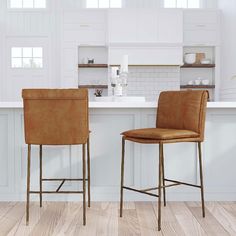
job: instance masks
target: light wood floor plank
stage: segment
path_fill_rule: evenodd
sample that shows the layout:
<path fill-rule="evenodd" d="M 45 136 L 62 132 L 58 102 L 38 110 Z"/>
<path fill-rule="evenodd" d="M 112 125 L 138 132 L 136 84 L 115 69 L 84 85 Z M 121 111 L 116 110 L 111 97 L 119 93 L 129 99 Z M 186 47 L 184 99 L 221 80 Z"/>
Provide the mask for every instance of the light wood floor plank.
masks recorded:
<path fill-rule="evenodd" d="M 0 223 L 0 235 L 4 235 L 4 236 L 8 234 L 15 226 L 21 219 L 24 215 L 25 213 L 25 204 L 23 203 L 17 203 L 16 205 L 7 212 L 7 214 L 3 215 L 5 216 L 1 218 Z"/>
<path fill-rule="evenodd" d="M 24 213 L 19 221 L 17 221 L 15 226 L 13 228 L 8 234 L 8 236 L 13 236 L 18 235 L 16 236 L 30 235 L 30 231 L 31 233 L 32 231 L 41 218 L 41 217 L 43 213 L 46 209 L 48 204 L 46 202 L 42 208 L 40 208 L 38 203 L 31 203 L 30 206 L 30 223 L 28 226 L 26 225 L 25 212 Z"/>
<path fill-rule="evenodd" d="M 205 209 L 206 211 L 206 216 L 204 219 L 202 216 L 202 212 L 201 203 L 196 203 L 186 203 L 189 209 L 193 215 L 197 220 L 207 234 L 207 235 L 214 236 L 229 236 L 229 234 L 224 228 L 216 219 L 208 210 L 209 209 Z"/>
<path fill-rule="evenodd" d="M 236 235 L 236 218 L 227 211 L 224 207 L 219 204 L 221 203 L 213 202 L 207 204 L 207 208 L 211 213 L 220 223 L 230 235 Z"/>
<path fill-rule="evenodd" d="M 205 231 L 204 230 L 192 214 L 190 210 L 187 207 L 185 203 L 181 202 L 175 203 L 176 202 L 172 202 L 170 203 L 169 203 L 172 210 L 177 220 L 181 226 L 186 235 L 192 235 L 190 236 L 199 235 L 206 235 Z"/>
<path fill-rule="evenodd" d="M 61 217 L 61 216 L 65 210 L 66 203 L 58 202 L 56 203 L 50 203 L 47 207 L 47 208 L 43 213 L 39 221 L 31 233 L 31 235 L 44 236 L 51 236 L 53 233 Z"/>
<path fill-rule="evenodd" d="M 171 209 L 169 203 L 165 208 L 162 203 L 162 229 L 163 235 L 172 236 L 180 236 L 178 235 L 184 236 L 185 234 L 179 223 L 176 218 Z M 158 212 L 157 202 L 153 202 L 153 207 L 157 218 L 157 210 Z"/>
<path fill-rule="evenodd" d="M 141 235 L 145 236 L 146 235 L 151 235 L 149 236 L 156 235 L 163 235 L 161 231 L 159 233 L 158 228 L 157 218 L 151 202 L 137 202 L 135 205 L 139 222 L 140 227 Z"/>
<path fill-rule="evenodd" d="M 184 202 L 168 202 L 166 207 L 162 206 L 162 230 L 158 233 L 157 226 L 157 202 L 124 202 L 123 218 L 119 217 L 119 202 L 92 202 L 91 209 L 87 208 L 87 226 L 82 225 L 82 202 L 44 202 L 41 209 L 38 202 L 32 202 L 30 206 L 30 224 L 26 227 L 25 220 L 25 203 L 0 203 L 0 236 L 26 236 L 30 235 L 35 236 L 78 236 L 136 236 L 150 236 L 154 235 L 169 236 L 185 236 L 204 235 L 217 236 L 236 235 L 236 202 L 206 203 L 206 218 L 203 219 L 201 213 L 201 204 L 194 202 L 182 203 Z"/>

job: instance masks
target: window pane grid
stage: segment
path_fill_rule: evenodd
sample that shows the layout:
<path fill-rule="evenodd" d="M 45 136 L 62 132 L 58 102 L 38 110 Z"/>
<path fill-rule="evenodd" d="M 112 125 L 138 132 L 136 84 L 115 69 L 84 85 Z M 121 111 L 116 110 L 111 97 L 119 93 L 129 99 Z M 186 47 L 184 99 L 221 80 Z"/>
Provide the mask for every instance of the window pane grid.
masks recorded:
<path fill-rule="evenodd" d="M 12 55 L 11 58 L 11 62 L 12 68 L 42 68 L 43 66 L 43 55 L 42 48 L 38 47 L 33 47 L 35 48 L 29 47 L 23 47 L 21 48 L 17 47 L 13 47 L 11 50 Z"/>
<path fill-rule="evenodd" d="M 164 0 L 164 7 L 167 8 L 200 8 L 200 0 Z"/>
<path fill-rule="evenodd" d="M 122 6 L 122 0 L 86 0 L 86 8 L 121 8 Z"/>
<path fill-rule="evenodd" d="M 22 8 L 26 9 L 39 8 L 46 8 L 46 1 L 48 0 L 9 0 L 10 2 L 9 6 L 11 7 L 9 8 Z"/>

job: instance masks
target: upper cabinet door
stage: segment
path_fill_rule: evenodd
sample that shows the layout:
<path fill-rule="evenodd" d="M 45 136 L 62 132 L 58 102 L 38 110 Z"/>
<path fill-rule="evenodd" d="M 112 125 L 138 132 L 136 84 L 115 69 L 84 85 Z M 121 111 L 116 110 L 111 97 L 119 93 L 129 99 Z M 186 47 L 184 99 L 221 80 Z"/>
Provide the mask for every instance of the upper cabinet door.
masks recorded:
<path fill-rule="evenodd" d="M 158 10 L 157 19 L 158 17 L 158 42 L 163 43 L 183 43 L 183 11 L 179 9 L 165 9 L 163 10 Z"/>
<path fill-rule="evenodd" d="M 221 44 L 220 43 L 220 12 L 217 10 L 185 10 L 184 13 L 184 44 L 187 45 L 209 45 L 213 46 Z"/>
<path fill-rule="evenodd" d="M 137 42 L 148 42 L 153 43 L 157 42 L 157 10 L 147 9 L 138 9 L 136 12 L 137 31 Z"/>
<path fill-rule="evenodd" d="M 108 22 L 109 36 L 109 42 L 112 43 L 137 42 L 137 27 L 136 14 L 136 10 L 132 9 L 110 9 L 109 12 Z"/>
<path fill-rule="evenodd" d="M 168 9 L 163 10 L 153 9 L 110 9 L 109 12 L 108 22 L 109 40 L 110 43 L 183 43 L 183 17 L 182 10 Z"/>
<path fill-rule="evenodd" d="M 105 45 L 107 42 L 107 21 L 106 15 L 107 17 L 107 12 L 103 10 L 85 9 L 84 10 L 74 11 L 69 11 L 64 13 L 63 24 L 63 37 L 65 42 L 74 42 L 78 44 L 98 44 Z"/>

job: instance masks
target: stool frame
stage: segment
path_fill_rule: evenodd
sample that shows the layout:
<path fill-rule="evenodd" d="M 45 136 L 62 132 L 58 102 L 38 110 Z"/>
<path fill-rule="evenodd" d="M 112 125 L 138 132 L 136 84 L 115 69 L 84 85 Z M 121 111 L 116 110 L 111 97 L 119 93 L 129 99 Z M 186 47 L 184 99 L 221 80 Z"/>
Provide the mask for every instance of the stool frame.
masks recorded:
<path fill-rule="evenodd" d="M 181 185 L 192 186 L 190 187 L 200 188 L 201 192 L 201 193 L 202 215 L 204 219 L 205 216 L 205 210 L 204 193 L 203 176 L 202 157 L 201 142 L 196 142 L 198 147 L 198 152 L 200 179 L 200 185 L 196 185 L 175 180 L 165 178 L 164 165 L 164 155 L 163 150 L 164 142 L 159 142 L 159 156 L 158 173 L 159 177 L 158 182 L 158 187 L 154 187 L 143 189 L 139 189 L 131 188 L 127 186 L 124 185 L 124 180 L 125 148 L 125 142 L 126 140 L 124 136 L 122 138 L 122 148 L 121 169 L 121 177 L 120 198 L 120 217 L 124 216 L 123 215 L 123 194 L 124 196 L 123 189 L 128 190 L 144 194 L 155 197 L 158 197 L 158 231 L 162 230 L 161 229 L 161 205 L 162 191 L 160 190 L 163 190 L 163 194 L 164 206 L 166 206 L 166 188 Z M 155 194 L 149 192 L 154 190 L 158 190 L 158 194 Z M 170 182 L 173 184 L 166 185 L 165 181 L 166 182 Z"/>
<path fill-rule="evenodd" d="M 41 208 L 42 206 L 42 195 L 45 194 L 83 194 L 83 225 L 86 225 L 86 182 L 87 180 L 88 188 L 88 206 L 89 208 L 91 204 L 90 181 L 90 141 L 88 137 L 86 144 L 82 144 L 82 171 L 83 175 L 82 178 L 48 178 L 43 178 L 42 171 L 42 158 L 43 150 L 42 146 L 44 145 L 39 145 L 39 164 L 40 168 L 39 173 L 39 191 L 34 191 L 30 190 L 30 180 L 31 158 L 31 144 L 28 144 L 27 166 L 27 189 L 26 210 L 26 223 L 28 226 L 29 222 L 29 214 L 30 198 L 30 194 L 39 194 L 40 206 Z M 63 185 L 66 181 L 82 181 L 83 189 L 82 191 L 62 191 L 60 190 Z M 55 191 L 43 191 L 42 184 L 43 186 L 43 182 L 47 182 L 48 181 L 61 181 L 60 185 L 58 187 Z M 87 179 L 86 176 L 86 150 L 87 152 Z M 87 145 L 87 151 L 86 149 L 85 151 L 86 147 Z"/>

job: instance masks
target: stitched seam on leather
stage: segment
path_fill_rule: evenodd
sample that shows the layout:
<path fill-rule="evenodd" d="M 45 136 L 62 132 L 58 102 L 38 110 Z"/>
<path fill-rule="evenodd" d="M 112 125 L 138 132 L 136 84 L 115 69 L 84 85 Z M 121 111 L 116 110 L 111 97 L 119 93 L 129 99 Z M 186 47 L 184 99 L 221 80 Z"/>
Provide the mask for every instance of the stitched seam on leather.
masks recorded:
<path fill-rule="evenodd" d="M 198 126 L 200 126 L 198 128 L 200 136 L 202 136 L 204 131 L 202 129 L 201 131 L 202 124 L 203 120 L 202 122 L 203 114 L 203 108 L 204 98 L 205 92 L 206 91 L 202 92 L 201 100 L 200 111 L 199 118 L 199 122 Z"/>

